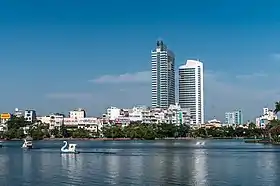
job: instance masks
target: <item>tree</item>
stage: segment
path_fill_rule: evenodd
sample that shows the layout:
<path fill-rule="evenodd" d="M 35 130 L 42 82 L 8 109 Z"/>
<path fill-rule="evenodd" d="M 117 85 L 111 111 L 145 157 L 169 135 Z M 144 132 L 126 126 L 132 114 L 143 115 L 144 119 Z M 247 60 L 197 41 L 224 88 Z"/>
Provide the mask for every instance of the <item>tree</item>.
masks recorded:
<path fill-rule="evenodd" d="M 89 138 L 90 137 L 90 133 L 86 130 L 82 128 L 80 128 L 76 130 L 73 132 L 73 137 L 76 138 Z"/>
<path fill-rule="evenodd" d="M 11 129 L 18 129 L 22 127 L 24 127 L 32 123 L 26 121 L 24 117 L 20 117 L 12 116 L 10 120 L 7 121 L 8 130 Z"/>
<path fill-rule="evenodd" d="M 176 135 L 177 133 L 176 137 L 186 137 L 189 132 L 190 128 L 190 126 L 183 124 L 182 125 L 176 126 Z"/>
<path fill-rule="evenodd" d="M 276 101 L 275 103 L 275 107 L 274 112 L 276 115 L 279 111 L 280 113 L 280 101 Z"/>
<path fill-rule="evenodd" d="M 252 122 L 250 122 L 248 128 L 251 129 L 255 129 L 256 128 L 256 124 Z"/>
<path fill-rule="evenodd" d="M 30 131 L 30 136 L 35 140 L 42 140 L 43 139 L 45 134 L 44 133 L 42 129 L 40 128 L 42 127 L 38 127 L 36 128 L 32 128 Z"/>
<path fill-rule="evenodd" d="M 60 137 L 59 131 L 57 127 L 56 127 L 50 131 L 51 136 L 52 135 L 56 138 Z"/>

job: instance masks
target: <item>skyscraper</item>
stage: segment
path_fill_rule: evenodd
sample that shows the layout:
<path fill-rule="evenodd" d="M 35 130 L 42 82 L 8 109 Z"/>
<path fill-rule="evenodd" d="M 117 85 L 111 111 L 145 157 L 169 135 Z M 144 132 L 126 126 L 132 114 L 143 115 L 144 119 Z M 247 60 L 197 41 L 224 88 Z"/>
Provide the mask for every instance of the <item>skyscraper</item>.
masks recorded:
<path fill-rule="evenodd" d="M 179 103 L 182 109 L 183 108 L 189 108 L 193 121 L 194 124 L 203 124 L 204 122 L 204 95 L 203 74 L 203 63 L 199 61 L 193 60 L 187 60 L 186 64 L 179 67 Z"/>
<path fill-rule="evenodd" d="M 175 104 L 175 70 L 174 66 L 175 60 L 175 56 L 172 51 L 168 50 L 167 46 L 162 42 L 164 41 L 157 41 L 157 44 L 155 49 L 151 52 L 152 60 L 151 59 L 152 67 L 152 107 L 167 108 L 172 104 Z"/>

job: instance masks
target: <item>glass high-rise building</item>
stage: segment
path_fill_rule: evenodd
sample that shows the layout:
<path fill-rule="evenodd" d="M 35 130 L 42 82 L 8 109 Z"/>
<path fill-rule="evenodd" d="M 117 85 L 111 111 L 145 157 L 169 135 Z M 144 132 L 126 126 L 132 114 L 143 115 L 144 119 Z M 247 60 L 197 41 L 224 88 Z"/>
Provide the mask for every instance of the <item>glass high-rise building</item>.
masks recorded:
<path fill-rule="evenodd" d="M 193 121 L 193 124 L 204 124 L 204 91 L 203 70 L 203 63 L 199 61 L 193 60 L 187 60 L 186 64 L 179 67 L 179 103 L 182 109 L 183 108 L 188 108 L 190 109 L 190 113 Z"/>
<path fill-rule="evenodd" d="M 168 50 L 167 46 L 162 42 L 164 41 L 157 41 L 157 44 L 155 49 L 151 52 L 152 60 L 151 59 L 152 67 L 152 107 L 164 108 L 168 108 L 171 104 L 175 105 L 175 67 L 174 69 L 175 61 L 175 56 L 172 51 Z"/>

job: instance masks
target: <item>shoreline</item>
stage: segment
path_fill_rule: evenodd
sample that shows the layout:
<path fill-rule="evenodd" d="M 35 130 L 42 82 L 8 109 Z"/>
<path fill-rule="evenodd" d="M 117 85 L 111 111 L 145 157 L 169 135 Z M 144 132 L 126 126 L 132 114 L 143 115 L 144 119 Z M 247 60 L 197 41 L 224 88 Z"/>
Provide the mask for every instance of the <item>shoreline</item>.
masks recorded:
<path fill-rule="evenodd" d="M 216 138 L 211 138 L 193 137 L 181 137 L 177 138 L 158 138 L 149 140 L 147 139 L 141 139 L 133 138 L 135 139 L 127 138 L 46 138 L 39 140 L 32 140 L 35 141 L 60 141 L 69 140 L 86 141 L 150 141 L 169 140 L 224 140 L 243 139 L 247 139 L 247 141 L 250 140 L 251 138 L 238 137 L 234 137 Z M 24 139 L 0 139 L 2 141 L 21 141 Z M 251 141 L 253 141 L 252 139 Z M 247 143 L 249 142 L 245 142 Z"/>

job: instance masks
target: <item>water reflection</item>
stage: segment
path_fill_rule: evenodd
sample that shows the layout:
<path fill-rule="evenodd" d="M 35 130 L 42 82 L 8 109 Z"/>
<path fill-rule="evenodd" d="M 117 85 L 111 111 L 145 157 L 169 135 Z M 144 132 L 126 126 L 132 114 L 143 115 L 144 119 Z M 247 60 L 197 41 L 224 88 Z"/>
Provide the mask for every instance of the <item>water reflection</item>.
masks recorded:
<path fill-rule="evenodd" d="M 8 156 L 5 154 L 0 154 L 0 175 L 1 177 L 8 173 L 8 165 L 7 165 L 9 162 L 9 156 Z"/>
<path fill-rule="evenodd" d="M 69 154 L 64 153 L 66 154 L 61 154 L 61 159 L 63 175 L 66 175 L 70 180 L 74 180 L 77 181 L 81 179 L 82 173 L 82 166 L 83 156 L 79 156 L 78 154 L 73 154 L 69 153 Z"/>
<path fill-rule="evenodd" d="M 277 179 L 276 170 L 276 165 L 277 167 L 276 160 L 277 162 L 276 155 L 273 153 L 257 153 L 257 158 L 256 177 L 260 179 L 267 180 L 267 183 L 273 183 Z M 276 184 L 270 184 L 271 186 Z"/>
<path fill-rule="evenodd" d="M 26 180 L 30 181 L 32 176 L 32 155 L 30 151 L 28 150 L 24 150 L 22 156 L 22 164 L 23 176 Z"/>
<path fill-rule="evenodd" d="M 149 185 L 209 185 L 220 186 L 227 185 L 231 186 L 238 185 L 280 185 L 280 161 L 277 157 L 279 154 L 279 147 L 267 147 L 244 144 L 245 148 L 239 143 L 207 142 L 204 148 L 194 147 L 195 142 L 150 142 L 134 145 L 130 141 L 127 148 L 124 141 L 121 146 L 115 147 L 108 142 L 102 147 L 103 143 L 99 143 L 100 151 L 108 150 L 109 148 L 120 149 L 120 152 L 112 155 L 84 153 L 78 154 L 61 154 L 52 149 L 24 151 L 18 148 L 14 148 L 0 151 L 0 186 L 9 185 L 47 186 L 52 185 L 60 186 L 71 185 L 99 185 L 103 186 L 110 185 L 118 185 L 125 186 L 132 185 L 136 186 Z M 90 147 L 91 143 L 86 145 Z M 99 146 L 94 144 L 91 146 Z"/>
<path fill-rule="evenodd" d="M 108 174 L 105 180 L 105 182 L 112 184 L 114 184 L 114 185 L 118 183 L 118 181 L 120 170 L 120 157 L 118 156 L 105 156 L 106 165 L 106 169 L 108 172 Z M 123 164 L 124 168 L 128 168 L 127 165 Z"/>
<path fill-rule="evenodd" d="M 200 149 L 193 149 L 194 166 L 193 175 L 193 181 L 194 185 L 207 185 L 207 150 L 202 148 Z"/>
<path fill-rule="evenodd" d="M 144 166 L 143 163 L 143 156 L 130 156 L 129 158 L 128 156 L 129 170 L 128 172 L 126 171 L 128 173 L 127 177 L 128 175 L 132 180 L 133 178 L 133 183 L 139 185 L 141 184 L 142 177 L 144 173 L 143 166 Z M 125 174 L 124 176 L 126 176 Z"/>

